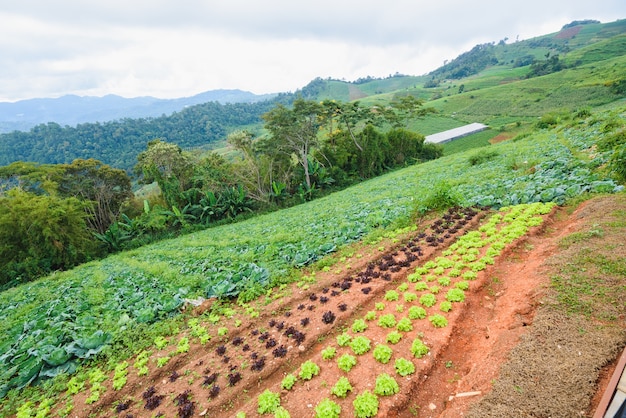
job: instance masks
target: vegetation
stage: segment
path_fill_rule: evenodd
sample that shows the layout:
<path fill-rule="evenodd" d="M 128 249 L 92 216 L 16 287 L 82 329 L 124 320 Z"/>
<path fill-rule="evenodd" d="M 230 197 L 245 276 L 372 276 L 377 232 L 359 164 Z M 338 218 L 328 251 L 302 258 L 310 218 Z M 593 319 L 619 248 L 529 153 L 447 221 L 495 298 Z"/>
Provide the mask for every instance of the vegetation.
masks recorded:
<path fill-rule="evenodd" d="M 125 388 L 130 363 L 141 377 L 190 351 L 192 342 L 207 344 L 227 365 L 241 329 L 242 319 L 259 315 L 264 304 L 282 297 L 286 285 L 301 278 L 303 267 L 310 267 L 302 289 L 314 282 L 316 268 L 341 271 L 346 257 L 326 257 L 363 238 L 384 250 L 382 240 L 415 231 L 414 221 L 448 209 L 490 207 L 499 211 L 477 230 L 472 230 L 447 247 L 438 258 L 422 264 L 398 287 L 373 301 L 376 311 L 346 316 L 328 305 L 301 323 L 302 328 L 321 319 L 327 329 L 337 325 L 360 335 L 337 334 L 337 346 L 322 350 L 322 358 L 329 361 L 344 352 L 336 362 L 347 373 L 358 361 L 344 347 L 361 356 L 372 349 L 367 321 L 377 320 L 380 327 L 397 328 L 386 336 L 387 343 L 396 344 L 426 316 L 435 328 L 448 325 L 445 313 L 464 300 L 470 283 L 512 242 L 540 223 L 547 209 L 595 193 L 612 193 L 624 190 L 624 108 L 618 104 L 601 111 L 591 108 L 568 112 L 546 103 L 551 112 L 537 115 L 540 101 L 576 97 L 583 92 L 573 85 L 516 110 L 519 119 L 502 127 L 520 133 L 501 143 L 458 149 L 435 161 L 442 149 L 424 146 L 423 137 L 408 127 L 428 112 L 417 95 L 399 92 L 382 104 L 295 99 L 264 111 L 265 135 L 258 137 L 246 130 L 231 131 L 226 142 L 233 152 L 227 159 L 214 152 L 199 159 L 178 143 L 152 138 L 137 154 L 136 173 L 141 182 L 158 185 L 156 196 L 132 199 L 128 173 L 95 160 L 77 160 L 68 164 L 13 163 L 0 169 L 0 287 L 0 334 L 0 396 L 6 397 L 8 414 L 16 413 L 19 401 L 28 398 L 34 384 L 56 397 L 61 386 L 70 394 L 86 391 L 85 398 L 96 405 L 107 390 Z M 461 117 L 495 115 L 515 82 L 481 87 L 476 80 L 464 80 L 464 90 L 432 105 L 442 110 L 458 109 Z M 624 60 L 617 55 L 595 69 L 571 62 L 567 52 L 560 50 L 559 60 L 590 78 L 585 91 L 597 94 L 582 104 L 609 103 L 623 86 L 616 69 Z M 522 88 L 546 89 L 557 80 L 575 79 L 567 68 L 526 80 L 531 65 L 515 73 Z M 388 378 L 386 387 L 358 395 L 354 401 L 356 416 L 370 416 L 378 410 L 378 397 L 396 391 Z M 185 323 L 180 313 L 190 299 L 214 298 L 202 325 L 198 317 Z M 585 298 L 575 297 L 589 287 L 583 284 L 565 293 L 565 271 L 553 280 L 573 309 L 590 311 Z M 473 52 L 477 61 L 447 70 L 472 71 L 494 55 L 501 65 L 500 45 L 484 45 Z M 280 404 L 280 395 L 267 390 L 258 397 L 258 413 L 289 414 Z M 358 275 L 315 297 L 315 303 L 327 303 L 330 296 L 371 278 Z M 259 342 L 276 361 L 287 355 L 287 344 L 279 346 L 261 329 Z M 274 319 L 270 326 L 301 345 L 305 334 Z M 380 343 L 372 351 L 381 368 L 391 362 L 392 349 Z M 425 238 L 420 245 L 437 247 L 453 223 L 440 222 L 441 232 Z M 310 360 L 300 365 L 299 378 L 306 381 L 323 371 Z M 393 365 L 400 377 L 415 373 L 415 363 L 398 357 Z M 256 373 L 267 367 L 262 353 L 253 353 L 248 370 Z M 418 359 L 429 351 L 418 332 L 410 351 Z M 381 277 L 400 264 L 398 256 L 382 260 Z M 619 273 L 619 265 L 603 258 L 598 269 Z M 340 399 L 352 387 L 347 379 L 332 391 Z M 206 373 L 211 399 L 219 394 L 220 386 Z M 297 379 L 289 374 L 279 386 L 291 391 Z M 31 414 L 38 400 L 21 405 L 20 414 Z M 335 414 L 330 400 L 317 413 Z M 232 368 L 228 388 L 242 377 Z M 393 312 L 406 312 L 408 316 L 397 321 Z M 78 367 L 88 364 L 96 367 L 85 373 Z M 108 363 L 110 374 L 98 368 Z M 380 278 L 396 285 L 389 275 Z M 58 273 L 34 281 L 54 270 Z"/>

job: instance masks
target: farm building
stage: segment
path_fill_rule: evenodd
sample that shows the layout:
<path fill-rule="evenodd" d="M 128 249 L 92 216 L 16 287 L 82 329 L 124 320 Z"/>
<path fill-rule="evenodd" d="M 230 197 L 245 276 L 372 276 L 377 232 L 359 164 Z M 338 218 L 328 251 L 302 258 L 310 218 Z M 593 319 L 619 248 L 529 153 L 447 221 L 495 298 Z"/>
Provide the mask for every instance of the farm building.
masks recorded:
<path fill-rule="evenodd" d="M 425 138 L 425 143 L 443 143 L 451 141 L 458 138 L 479 132 L 484 130 L 489 127 L 485 125 L 480 123 L 474 123 L 466 125 L 427 136 Z"/>

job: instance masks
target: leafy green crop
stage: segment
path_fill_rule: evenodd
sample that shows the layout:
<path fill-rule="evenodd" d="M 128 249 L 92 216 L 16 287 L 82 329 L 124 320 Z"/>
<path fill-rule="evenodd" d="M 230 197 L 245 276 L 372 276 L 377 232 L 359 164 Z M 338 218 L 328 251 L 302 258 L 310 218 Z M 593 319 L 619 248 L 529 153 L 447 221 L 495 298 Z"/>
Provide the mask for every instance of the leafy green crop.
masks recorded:
<path fill-rule="evenodd" d="M 399 295 L 397 291 L 393 290 L 388 290 L 385 295 L 385 300 L 390 301 L 397 301 L 399 297 Z"/>
<path fill-rule="evenodd" d="M 316 418 L 339 418 L 341 412 L 341 408 L 338 404 L 331 400 L 327 398 L 325 398 L 316 405 L 315 410 L 316 414 Z"/>
<path fill-rule="evenodd" d="M 361 355 L 366 353 L 370 350 L 371 346 L 370 340 L 364 336 L 357 336 L 350 342 L 350 346 L 354 353 L 358 355 Z"/>
<path fill-rule="evenodd" d="M 395 367 L 396 371 L 399 375 L 404 377 L 405 376 L 412 374 L 415 372 L 415 366 L 411 361 L 404 358 L 398 358 L 395 362 Z"/>
<path fill-rule="evenodd" d="M 425 309 L 421 307 L 416 306 L 412 306 L 408 311 L 408 318 L 412 320 L 426 318 L 427 314 Z"/>
<path fill-rule="evenodd" d="M 354 390 L 348 379 L 344 376 L 341 376 L 331 390 L 331 393 L 340 398 L 345 398 L 348 392 Z"/>
<path fill-rule="evenodd" d="M 366 322 L 362 319 L 356 319 L 353 324 L 352 327 L 352 331 L 356 333 L 362 332 L 366 330 L 368 326 L 367 326 Z"/>
<path fill-rule="evenodd" d="M 257 412 L 260 414 L 267 414 L 274 413 L 280 405 L 280 394 L 273 392 L 267 389 L 259 395 L 257 400 L 258 404 Z"/>
<path fill-rule="evenodd" d="M 376 395 L 383 396 L 388 396 L 393 395 L 399 392 L 399 386 L 396 380 L 391 376 L 385 373 L 383 373 L 376 378 L 376 382 L 374 392 Z"/>
<path fill-rule="evenodd" d="M 381 327 L 386 328 L 391 328 L 395 327 L 397 322 L 394 315 L 392 314 L 384 314 L 379 317 L 378 325 Z"/>
<path fill-rule="evenodd" d="M 388 334 L 387 333 L 386 341 L 392 344 L 396 344 L 401 340 L 402 336 L 403 335 L 396 331 L 393 331 Z"/>
<path fill-rule="evenodd" d="M 343 354 L 337 361 L 338 367 L 342 370 L 346 372 L 349 372 L 357 363 L 357 358 L 349 354 Z"/>
<path fill-rule="evenodd" d="M 331 346 L 329 346 L 322 350 L 321 355 L 322 355 L 322 359 L 326 360 L 330 360 L 334 358 L 336 354 L 336 348 Z"/>
<path fill-rule="evenodd" d="M 304 380 L 311 380 L 314 376 L 318 375 L 320 371 L 320 367 L 311 360 L 306 360 L 301 366 L 299 377 Z"/>
<path fill-rule="evenodd" d="M 375 359 L 379 362 L 383 364 L 387 364 L 391 358 L 393 351 L 391 348 L 386 345 L 382 344 L 378 344 L 375 348 L 373 352 L 373 355 Z"/>
<path fill-rule="evenodd" d="M 346 346 L 351 342 L 352 338 L 350 335 L 344 332 L 336 337 L 337 342 L 340 347 L 342 347 Z"/>
<path fill-rule="evenodd" d="M 283 379 L 281 383 L 281 387 L 286 390 L 291 390 L 292 386 L 293 387 L 297 380 L 296 376 L 292 374 L 287 374 Z"/>
<path fill-rule="evenodd" d="M 432 307 L 436 302 L 436 296 L 430 293 L 425 293 L 427 294 L 423 294 L 420 298 L 420 304 L 427 307 Z"/>
<path fill-rule="evenodd" d="M 437 328 L 441 328 L 446 326 L 449 324 L 448 323 L 447 319 L 443 316 L 439 314 L 434 314 L 436 315 L 429 316 L 428 318 L 432 325 Z"/>
<path fill-rule="evenodd" d="M 378 412 L 379 402 L 377 396 L 369 391 L 370 390 L 366 390 L 359 395 L 358 394 L 353 402 L 354 410 L 356 418 L 367 418 L 374 417 Z"/>
<path fill-rule="evenodd" d="M 416 338 L 413 342 L 411 347 L 411 351 L 416 358 L 420 358 L 427 354 L 429 352 L 429 348 L 418 338 Z"/>

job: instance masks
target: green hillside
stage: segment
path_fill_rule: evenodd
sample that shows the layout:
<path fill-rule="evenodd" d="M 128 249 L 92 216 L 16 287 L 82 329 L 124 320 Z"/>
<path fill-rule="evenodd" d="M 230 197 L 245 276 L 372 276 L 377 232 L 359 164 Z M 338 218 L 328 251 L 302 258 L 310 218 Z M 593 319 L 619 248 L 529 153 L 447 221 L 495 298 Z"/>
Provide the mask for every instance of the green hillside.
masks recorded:
<path fill-rule="evenodd" d="M 441 158 L 406 166 L 305 203 L 226 224 L 188 231 L 185 235 L 119 253 L 0 292 L 0 417 L 15 414 L 18 406 L 53 403 L 71 391 L 86 391 L 70 377 L 82 371 L 82 384 L 90 380 L 92 397 L 101 381 L 92 374 L 96 366 L 108 372 L 146 350 L 160 345 L 164 337 L 178 336 L 188 316 L 181 312 L 188 301 L 204 297 L 218 300 L 205 317 L 210 323 L 244 328 L 290 284 L 295 282 L 303 292 L 316 281 L 315 273 L 334 271 L 338 275 L 350 270 L 342 263 L 354 257 L 349 246 L 359 241 L 378 246 L 377 252 L 384 253 L 397 237 L 417 230 L 416 219 L 448 207 L 499 208 L 538 202 L 562 205 L 603 193 L 623 193 L 626 113 L 626 61 L 625 20 L 607 24 L 588 23 L 565 28 L 557 33 L 526 41 L 478 47 L 481 65 L 495 57 L 496 62 L 461 80 L 446 78 L 460 68 L 478 68 L 470 54 L 430 75 L 419 77 L 398 75 L 349 83 L 337 80 L 314 80 L 300 92 L 306 99 L 360 100 L 365 106 L 384 105 L 407 94 L 426 100 L 425 105 L 437 111 L 407 123 L 410 130 L 428 134 L 475 122 L 487 123 L 493 129 L 446 144 Z M 228 109 L 239 110 L 235 116 L 216 104 L 192 108 L 172 117 L 149 121 L 128 121 L 106 126 L 88 125 L 93 134 L 83 143 L 121 160 L 125 169 L 132 165 L 132 155 L 143 149 L 143 140 L 161 136 L 155 125 L 167 125 L 168 132 L 193 133 L 193 142 L 179 145 L 201 149 L 211 143 L 220 143 L 227 132 L 243 126 L 261 127 L 259 116 L 274 104 L 270 102 Z M 60 140 L 68 131 L 58 126 L 34 128 L 40 140 L 58 144 L 44 152 L 56 162 L 69 157 L 71 145 Z M 547 54 L 560 53 L 566 68 L 549 74 L 528 78 L 534 64 L 516 66 L 518 59 L 531 55 L 537 60 L 548 59 Z M 121 133 L 136 126 L 133 149 L 115 152 L 104 133 L 111 131 L 120 150 L 128 140 Z M 177 131 L 178 121 L 203 124 L 203 130 L 218 132 L 207 143 L 199 130 Z M 217 126 L 201 111 L 206 107 L 223 118 Z M 174 219 L 185 221 L 179 208 L 171 207 Z M 24 133 L 21 148 L 36 147 Z M 178 354 L 185 353 L 184 338 L 179 339 Z M 144 202 L 143 214 L 150 214 L 149 203 Z M 54 150 L 64 151 L 64 157 L 52 155 Z M 0 145 L 12 144 L 0 135 Z M 424 87 L 437 76 L 436 86 Z M 288 104 L 293 96 L 278 98 Z M 163 357 L 159 369 L 171 359 Z M 500 132 L 502 141 L 491 141 Z M 36 416 L 32 411 L 19 416 Z M 281 196 L 272 188 L 273 198 Z"/>

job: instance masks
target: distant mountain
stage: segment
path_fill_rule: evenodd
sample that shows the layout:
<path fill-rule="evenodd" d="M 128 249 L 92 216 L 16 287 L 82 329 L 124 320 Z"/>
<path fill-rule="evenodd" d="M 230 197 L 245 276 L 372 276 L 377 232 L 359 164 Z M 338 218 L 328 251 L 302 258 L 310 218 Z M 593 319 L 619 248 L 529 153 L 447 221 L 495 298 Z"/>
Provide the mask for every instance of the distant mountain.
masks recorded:
<path fill-rule="evenodd" d="M 273 98 L 276 94 L 257 95 L 246 91 L 221 89 L 208 91 L 190 97 L 173 99 L 160 99 L 152 97 L 125 98 L 117 95 L 109 95 L 102 97 L 68 95 L 57 98 L 38 98 L 12 102 L 0 102 L 0 133 L 12 132 L 16 130 L 25 131 L 41 123 L 54 122 L 62 126 L 74 126 L 81 123 L 92 122 L 104 122 L 129 118 L 157 117 L 179 111 L 186 107 L 209 102 L 217 102 L 221 104 L 236 103 L 253 103 Z"/>

